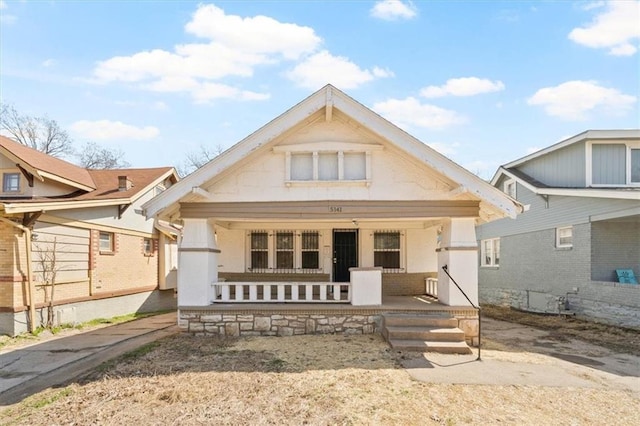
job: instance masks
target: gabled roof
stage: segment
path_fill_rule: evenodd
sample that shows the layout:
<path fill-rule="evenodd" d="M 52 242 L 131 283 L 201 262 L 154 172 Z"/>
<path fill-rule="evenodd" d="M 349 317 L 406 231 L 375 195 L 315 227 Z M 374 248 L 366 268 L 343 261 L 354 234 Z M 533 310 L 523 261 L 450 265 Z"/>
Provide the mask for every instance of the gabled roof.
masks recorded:
<path fill-rule="evenodd" d="M 504 168 L 511 168 L 516 167 L 534 159 L 574 144 L 589 140 L 606 140 L 629 139 L 640 139 L 640 129 L 618 129 L 616 130 L 588 130 L 533 153 L 513 161 L 502 166 Z"/>
<path fill-rule="evenodd" d="M 543 149 L 499 167 L 491 180 L 491 185 L 496 186 L 502 176 L 515 180 L 529 190 L 536 194 L 545 196 L 552 195 L 602 198 L 625 199 L 640 200 L 640 187 L 573 188 L 557 187 L 552 187 L 541 182 L 521 171 L 518 167 L 540 157 L 547 155 L 571 145 L 590 140 L 621 140 L 640 139 L 640 129 L 620 129 L 616 130 L 588 130 Z"/>
<path fill-rule="evenodd" d="M 21 166 L 25 170 L 41 181 L 44 181 L 45 178 L 72 186 L 78 189 L 89 191 L 97 188 L 89 172 L 85 169 L 60 159 L 51 156 L 3 136 L 0 136 L 0 153 Z"/>
<path fill-rule="evenodd" d="M 147 218 L 153 217 L 164 211 L 174 208 L 178 202 L 191 193 L 193 189 L 199 187 L 237 163 L 256 150 L 266 145 L 323 108 L 329 117 L 334 107 L 372 132 L 378 135 L 414 157 L 419 161 L 459 184 L 462 189 L 479 198 L 501 216 L 515 217 L 521 206 L 500 191 L 410 135 L 331 85 L 327 85 L 230 148 L 168 190 L 143 205 Z"/>

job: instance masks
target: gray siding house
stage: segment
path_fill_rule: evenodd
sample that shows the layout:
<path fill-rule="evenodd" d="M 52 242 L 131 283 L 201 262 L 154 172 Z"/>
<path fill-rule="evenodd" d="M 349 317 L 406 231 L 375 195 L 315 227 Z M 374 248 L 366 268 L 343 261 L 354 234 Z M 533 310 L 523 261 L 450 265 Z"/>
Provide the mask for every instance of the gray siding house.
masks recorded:
<path fill-rule="evenodd" d="M 477 230 L 480 248 L 479 293 L 480 302 L 511 306 L 519 309 L 540 312 L 558 312 L 569 310 L 581 317 L 628 327 L 640 328 L 640 284 L 620 282 L 617 270 L 632 271 L 637 280 L 640 275 L 640 129 L 628 130 L 590 130 L 500 167 L 490 182 L 525 206 L 525 211 L 514 220 L 500 220 L 481 225 Z"/>

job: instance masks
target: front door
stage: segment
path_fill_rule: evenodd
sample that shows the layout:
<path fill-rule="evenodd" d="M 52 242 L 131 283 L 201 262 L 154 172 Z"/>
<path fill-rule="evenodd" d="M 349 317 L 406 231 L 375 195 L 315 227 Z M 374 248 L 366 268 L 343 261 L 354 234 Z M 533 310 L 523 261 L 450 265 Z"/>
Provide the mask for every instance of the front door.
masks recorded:
<path fill-rule="evenodd" d="M 353 229 L 345 230 L 333 229 L 333 248 L 334 252 L 333 263 L 333 282 L 350 282 L 350 277 L 349 268 L 358 266 L 358 231 Z"/>

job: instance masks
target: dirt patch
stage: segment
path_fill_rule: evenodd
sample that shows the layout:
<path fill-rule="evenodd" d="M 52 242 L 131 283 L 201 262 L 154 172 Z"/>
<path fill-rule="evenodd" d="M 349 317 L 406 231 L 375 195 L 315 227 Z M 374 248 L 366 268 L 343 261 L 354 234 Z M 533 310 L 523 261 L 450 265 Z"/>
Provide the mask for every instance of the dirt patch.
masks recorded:
<path fill-rule="evenodd" d="M 617 327 L 576 318 L 545 314 L 538 314 L 520 311 L 506 307 L 490 305 L 482 305 L 482 311 L 483 317 L 522 324 L 548 331 L 547 339 L 553 339 L 559 341 L 567 341 L 572 338 L 581 340 L 619 352 L 630 354 L 640 354 L 640 330 Z"/>
<path fill-rule="evenodd" d="M 106 365 L 67 387 L 42 392 L 0 412 L 0 424 L 28 425 L 37 424 L 113 425 L 126 424 L 148 424 L 291 425 L 295 424 L 332 425 L 387 424 L 391 425 L 468 424 L 605 424 L 614 418 L 618 424 L 640 424 L 640 414 L 636 408 L 640 402 L 637 394 L 608 388 L 584 389 L 556 388 L 536 386 L 493 386 L 434 384 L 414 381 L 401 366 L 402 361 L 416 355 L 392 351 L 379 335 L 340 336 L 336 335 L 218 339 L 177 335 L 141 348 Z"/>

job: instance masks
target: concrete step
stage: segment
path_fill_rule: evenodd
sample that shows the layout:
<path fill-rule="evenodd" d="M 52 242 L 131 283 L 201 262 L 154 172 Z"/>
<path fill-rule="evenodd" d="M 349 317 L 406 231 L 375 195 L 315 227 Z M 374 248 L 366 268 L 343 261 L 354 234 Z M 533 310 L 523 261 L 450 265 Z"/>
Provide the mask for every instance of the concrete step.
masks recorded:
<path fill-rule="evenodd" d="M 445 328 L 458 326 L 458 320 L 448 315 L 437 314 L 433 315 L 415 314 L 383 314 L 384 326 L 413 326 L 434 327 Z"/>
<path fill-rule="evenodd" d="M 398 326 L 385 326 L 384 329 L 385 338 L 388 340 L 392 339 L 403 340 L 423 340 L 430 341 L 453 342 L 465 342 L 465 336 L 464 331 L 456 327 L 449 327 L 445 328 L 435 327 Z"/>
<path fill-rule="evenodd" d="M 392 348 L 396 350 L 426 352 L 432 352 L 448 354 L 470 354 L 473 352 L 465 342 L 439 342 L 435 341 L 413 340 L 391 339 L 389 342 Z"/>

